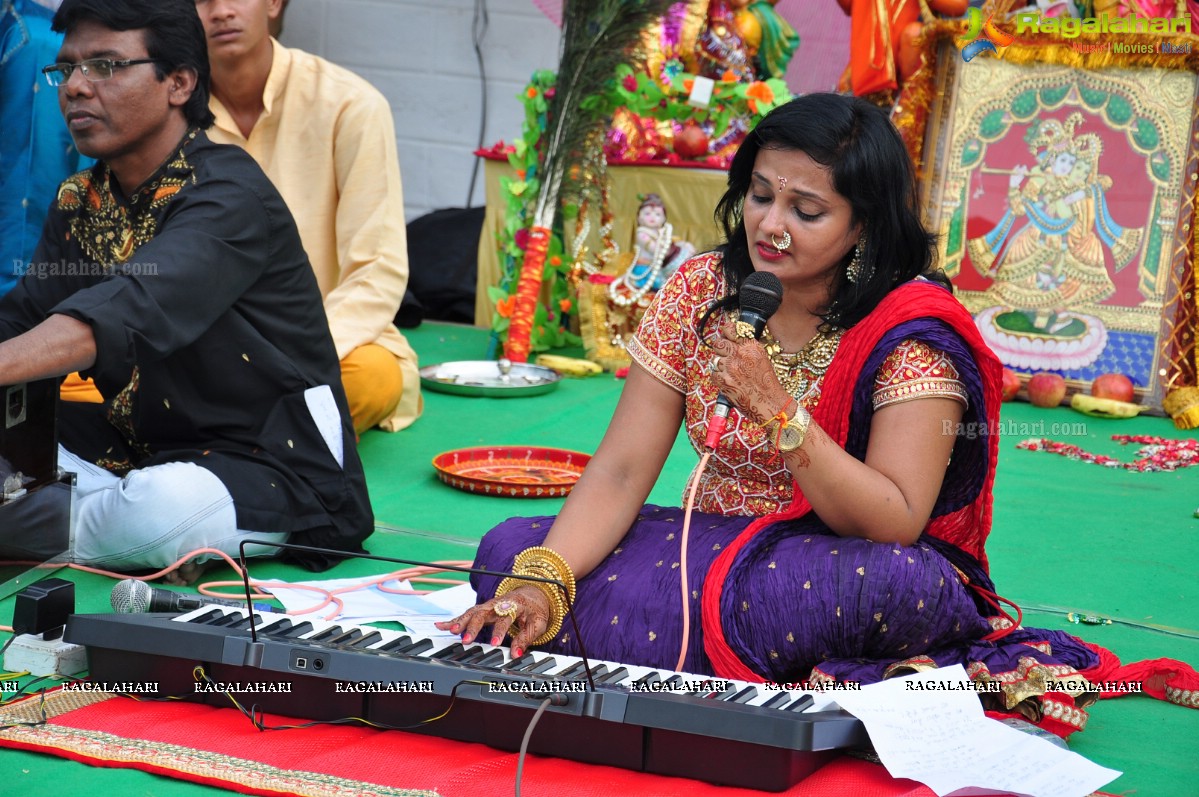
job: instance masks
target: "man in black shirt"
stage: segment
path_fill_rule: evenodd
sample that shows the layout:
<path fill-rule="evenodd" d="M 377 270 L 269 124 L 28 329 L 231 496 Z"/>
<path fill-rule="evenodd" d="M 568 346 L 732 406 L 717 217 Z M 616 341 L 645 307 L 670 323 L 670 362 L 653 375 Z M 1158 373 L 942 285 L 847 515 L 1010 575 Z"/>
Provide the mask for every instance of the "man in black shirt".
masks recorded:
<path fill-rule="evenodd" d="M 234 552 L 245 535 L 355 552 L 374 527 L 366 487 L 318 288 L 289 209 L 252 158 L 238 148 L 211 144 L 202 130 L 209 126 L 207 42 L 192 0 L 65 0 L 53 22 L 66 35 L 56 63 L 45 69 L 78 148 L 99 162 L 61 185 L 28 273 L 0 305 L 0 383 L 9 384 L 79 371 L 94 378 L 104 404 L 60 404 L 60 466 L 79 472 L 74 560 L 122 569 L 161 568 L 192 549 L 208 546 Z M 291 557 L 316 570 L 330 566 L 336 558 L 310 554 Z"/>

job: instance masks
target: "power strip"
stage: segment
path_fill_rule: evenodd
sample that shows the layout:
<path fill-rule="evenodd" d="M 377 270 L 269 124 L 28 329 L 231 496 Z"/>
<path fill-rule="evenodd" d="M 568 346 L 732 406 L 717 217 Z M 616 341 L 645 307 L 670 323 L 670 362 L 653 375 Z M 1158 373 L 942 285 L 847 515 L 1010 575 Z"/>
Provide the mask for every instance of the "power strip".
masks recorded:
<path fill-rule="evenodd" d="M 3 666 L 7 672 L 20 672 L 27 671 L 36 676 L 62 675 L 67 676 L 78 674 L 87 670 L 86 648 L 80 645 L 68 643 L 61 639 L 47 641 L 37 635 L 25 634 L 15 638 L 4 655 Z"/>

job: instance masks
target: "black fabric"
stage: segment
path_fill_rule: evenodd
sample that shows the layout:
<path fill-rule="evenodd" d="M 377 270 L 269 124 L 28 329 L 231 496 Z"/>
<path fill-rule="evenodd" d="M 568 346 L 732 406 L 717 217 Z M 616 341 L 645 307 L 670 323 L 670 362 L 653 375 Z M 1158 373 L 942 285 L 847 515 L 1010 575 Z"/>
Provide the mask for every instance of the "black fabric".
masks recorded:
<path fill-rule="evenodd" d="M 407 291 L 394 323 L 401 328 L 415 328 L 424 319 L 472 324 L 474 320 L 478 263 L 477 256 L 485 208 L 441 208 L 413 221 L 406 227 L 410 275 Z"/>
<path fill-rule="evenodd" d="M 74 453 L 116 473 L 168 462 L 191 461 L 218 475 L 233 497 L 239 529 L 291 533 L 291 542 L 356 552 L 373 529 L 373 518 L 335 353 L 316 280 L 285 202 L 251 157 L 236 147 L 214 144 L 194 130 L 171 159 L 127 199 L 103 162 L 65 181 L 49 216 L 29 274 L 0 303 L 0 340 L 20 334 L 54 313 L 75 318 L 91 326 L 97 345 L 96 361 L 86 376 L 93 376 L 106 404 L 61 407 L 60 442 Z M 328 385 L 341 420 L 344 468 L 332 456 L 305 405 L 305 390 Z M 335 560 L 305 555 L 299 563 L 318 570 Z"/>

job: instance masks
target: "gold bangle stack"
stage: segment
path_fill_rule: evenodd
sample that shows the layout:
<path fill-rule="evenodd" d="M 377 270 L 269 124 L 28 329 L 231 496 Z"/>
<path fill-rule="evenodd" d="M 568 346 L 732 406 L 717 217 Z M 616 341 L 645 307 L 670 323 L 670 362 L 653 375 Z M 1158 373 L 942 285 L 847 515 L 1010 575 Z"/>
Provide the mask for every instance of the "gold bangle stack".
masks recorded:
<path fill-rule="evenodd" d="M 526 581 L 510 577 L 504 579 L 497 588 L 495 595 L 499 597 L 521 586 L 529 585 L 540 589 L 546 596 L 550 605 L 550 615 L 547 630 L 530 644 L 540 645 L 552 640 L 560 630 L 564 619 L 575 598 L 576 586 L 573 571 L 561 555 L 551 549 L 541 546 L 536 546 L 524 550 L 515 557 L 512 572 L 520 575 L 555 580 L 565 585 L 569 603 L 557 585 L 538 581 Z M 514 626 L 511 631 L 514 635 L 517 630 Z"/>

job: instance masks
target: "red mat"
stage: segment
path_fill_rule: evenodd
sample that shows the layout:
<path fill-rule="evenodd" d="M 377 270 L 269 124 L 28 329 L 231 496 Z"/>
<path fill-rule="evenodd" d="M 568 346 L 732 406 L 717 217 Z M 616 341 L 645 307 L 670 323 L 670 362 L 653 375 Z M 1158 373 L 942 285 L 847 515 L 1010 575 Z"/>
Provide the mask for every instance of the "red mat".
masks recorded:
<path fill-rule="evenodd" d="M 518 756 L 483 746 L 398 731 L 382 731 L 358 727 L 319 726 L 296 730 L 260 732 L 238 711 L 183 702 L 141 702 L 113 696 L 56 691 L 46 696 L 47 725 L 0 730 L 0 746 L 54 754 L 96 766 L 127 767 L 256 795 L 427 797 L 468 797 L 513 793 Z M 527 756 L 523 772 L 522 793 L 531 797 L 671 797 L 762 797 L 767 793 L 551 758 Z M 931 790 L 911 781 L 891 779 L 880 765 L 841 757 L 782 794 L 791 797 L 931 797 Z M 36 698 L 4 708 L 4 722 L 40 720 Z M 287 722 L 279 718 L 269 718 L 267 724 Z"/>

